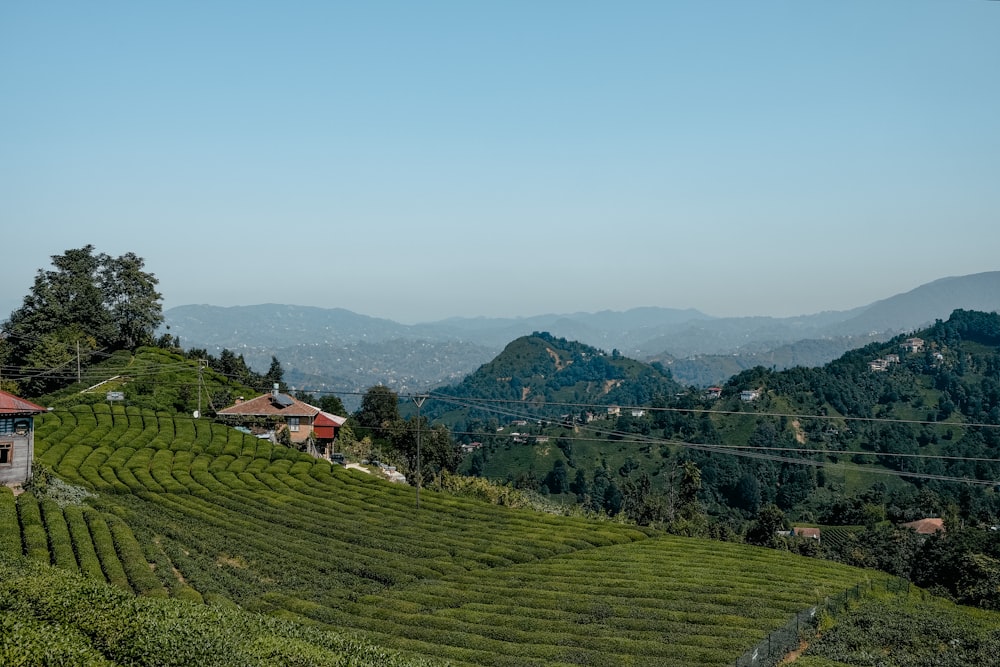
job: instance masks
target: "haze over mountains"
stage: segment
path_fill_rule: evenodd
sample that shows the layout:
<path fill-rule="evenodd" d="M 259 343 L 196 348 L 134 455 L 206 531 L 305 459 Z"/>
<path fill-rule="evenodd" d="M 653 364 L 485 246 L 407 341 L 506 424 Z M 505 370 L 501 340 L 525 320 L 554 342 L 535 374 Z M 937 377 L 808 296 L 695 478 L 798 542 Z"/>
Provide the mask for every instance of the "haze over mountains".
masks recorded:
<path fill-rule="evenodd" d="M 990 312 L 1000 310 L 1000 271 L 941 279 L 873 303 L 844 311 L 831 311 L 793 317 L 713 317 L 697 310 L 651 307 L 592 313 L 550 314 L 519 318 L 453 318 L 410 326 L 345 310 L 274 304 L 227 307 L 188 304 L 165 311 L 165 323 L 185 348 L 205 348 L 214 354 L 225 347 L 241 354 L 255 368 L 266 368 L 273 354 L 282 362 L 289 383 L 308 390 L 355 392 L 381 382 L 401 392 L 422 390 L 457 380 L 490 360 L 511 340 L 538 330 L 642 360 L 662 361 L 682 384 L 705 385 L 720 382 L 743 369 L 757 365 L 780 368 L 821 365 L 852 349 L 947 318 L 955 308 Z"/>

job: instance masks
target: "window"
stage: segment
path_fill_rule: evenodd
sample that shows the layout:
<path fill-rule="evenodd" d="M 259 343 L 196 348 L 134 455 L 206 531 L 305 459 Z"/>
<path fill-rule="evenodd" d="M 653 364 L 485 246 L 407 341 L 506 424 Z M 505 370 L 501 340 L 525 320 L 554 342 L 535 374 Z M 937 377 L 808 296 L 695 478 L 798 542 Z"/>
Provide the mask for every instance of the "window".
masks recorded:
<path fill-rule="evenodd" d="M 300 418 L 298 417 L 288 417 L 288 426 L 290 431 L 295 432 L 299 432 Z"/>
<path fill-rule="evenodd" d="M 0 466 L 13 466 L 13 442 L 0 442 Z"/>

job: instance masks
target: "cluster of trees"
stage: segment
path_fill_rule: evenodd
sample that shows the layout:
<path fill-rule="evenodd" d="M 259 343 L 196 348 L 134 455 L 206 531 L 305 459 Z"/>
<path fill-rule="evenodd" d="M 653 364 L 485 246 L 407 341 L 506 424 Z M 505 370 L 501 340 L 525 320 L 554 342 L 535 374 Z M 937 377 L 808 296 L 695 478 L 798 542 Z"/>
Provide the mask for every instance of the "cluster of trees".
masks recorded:
<path fill-rule="evenodd" d="M 878 569 L 908 580 L 937 594 L 960 603 L 1000 610 L 1000 531 L 964 526 L 954 513 L 946 513 L 945 529 L 928 536 L 880 519 L 880 513 L 872 502 L 881 494 L 877 489 L 852 502 L 844 503 L 842 519 L 864 522 L 864 529 L 850 531 L 838 539 L 824 539 L 820 544 L 809 538 L 786 539 L 777 535 L 777 531 L 789 528 L 789 523 L 779 508 L 773 504 L 762 507 L 746 533 L 746 542 L 757 545 L 796 551 L 804 555 L 820 557 L 859 567 Z"/>
<path fill-rule="evenodd" d="M 70 383 L 71 376 L 64 371 L 79 362 L 84 367 L 98 354 L 130 349 L 153 342 L 154 332 L 163 319 L 161 296 L 156 290 L 158 282 L 154 275 L 144 270 L 144 260 L 131 252 L 115 257 L 96 252 L 92 244 L 51 257 L 53 269 L 38 270 L 31 288 L 22 303 L 0 327 L 0 363 L 19 370 L 17 383 L 5 386 L 35 397 Z"/>
<path fill-rule="evenodd" d="M 363 397 L 359 410 L 351 416 L 348 438 L 367 444 L 358 452 L 369 454 L 373 458 L 396 464 L 412 480 L 418 475 L 423 483 L 444 471 L 454 472 L 460 461 L 459 452 L 448 428 L 440 424 L 432 426 L 426 417 L 414 415 L 407 419 L 401 418 L 399 395 L 387 387 L 378 385 L 367 390 Z M 344 446 L 351 446 L 345 439 Z M 420 461 L 418 467 L 418 444 Z M 346 434 L 342 430 L 341 439 Z"/>

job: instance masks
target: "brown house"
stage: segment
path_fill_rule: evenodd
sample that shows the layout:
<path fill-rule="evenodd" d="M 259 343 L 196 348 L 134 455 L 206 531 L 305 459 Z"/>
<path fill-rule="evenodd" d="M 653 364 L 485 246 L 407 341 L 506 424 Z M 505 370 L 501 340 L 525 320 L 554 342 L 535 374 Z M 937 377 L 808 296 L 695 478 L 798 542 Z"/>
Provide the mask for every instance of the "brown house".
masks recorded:
<path fill-rule="evenodd" d="M 249 426 L 260 435 L 267 433 L 276 434 L 287 428 L 291 442 L 299 444 L 307 441 L 312 433 L 320 445 L 327 445 L 332 443 L 346 418 L 333 415 L 282 392 L 275 386 L 272 392 L 246 401 L 240 400 L 234 405 L 217 412 L 219 418 L 235 425 Z"/>
<path fill-rule="evenodd" d="M 33 420 L 35 415 L 46 412 L 46 409 L 0 389 L 0 485 L 15 486 L 23 484 L 31 479 L 31 466 L 33 458 Z"/>

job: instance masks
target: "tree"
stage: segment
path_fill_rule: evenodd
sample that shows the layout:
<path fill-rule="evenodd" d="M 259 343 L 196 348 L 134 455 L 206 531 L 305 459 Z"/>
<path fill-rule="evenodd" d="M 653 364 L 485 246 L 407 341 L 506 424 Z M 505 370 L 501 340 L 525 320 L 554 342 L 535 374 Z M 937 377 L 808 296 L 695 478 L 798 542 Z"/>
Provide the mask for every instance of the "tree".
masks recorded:
<path fill-rule="evenodd" d="M 335 415 L 344 416 L 348 413 L 341 399 L 336 394 L 326 394 L 318 399 L 317 407 L 319 407 L 324 411 Z"/>
<path fill-rule="evenodd" d="M 107 311 L 115 325 L 114 339 L 112 345 L 121 349 L 133 349 L 138 346 L 151 343 L 156 329 L 163 321 L 161 303 L 162 295 L 155 290 L 158 281 L 154 275 L 143 271 L 144 260 L 133 253 L 129 252 L 117 258 L 105 257 L 100 270 L 99 285 Z"/>
<path fill-rule="evenodd" d="M 733 501 L 736 506 L 750 513 L 755 513 L 760 509 L 761 495 L 760 485 L 756 477 L 751 474 L 747 473 L 740 478 L 736 486 Z"/>
<path fill-rule="evenodd" d="M 284 372 L 278 359 L 272 355 L 270 366 L 263 379 L 265 385 L 264 389 L 268 390 L 276 386 L 279 390 L 283 391 L 287 390 L 287 386 L 283 380 Z"/>
<path fill-rule="evenodd" d="M 693 461 L 687 461 L 681 466 L 682 472 L 678 497 L 677 513 L 670 531 L 689 536 L 701 536 L 707 533 L 708 525 L 707 516 L 698 500 L 698 494 L 701 489 L 701 471 Z"/>
<path fill-rule="evenodd" d="M 561 459 L 556 459 L 551 470 L 545 478 L 544 483 L 552 494 L 563 494 L 569 492 L 570 486 L 565 462 Z"/>
<path fill-rule="evenodd" d="M 81 249 L 65 251 L 64 255 L 51 257 L 55 270 L 38 270 L 29 294 L 25 296 L 21 307 L 12 312 L 3 329 L 11 343 L 11 362 L 16 365 L 24 365 L 41 336 L 52 336 L 68 345 L 75 340 L 89 336 L 103 347 L 111 337 L 112 322 L 105 308 L 98 280 L 101 264 L 106 256 L 93 254 L 93 246 L 88 245 Z"/>
<path fill-rule="evenodd" d="M 578 468 L 574 480 L 570 486 L 570 491 L 576 494 L 578 503 L 586 504 L 591 491 L 590 486 L 587 481 L 585 472 L 581 469 Z"/>
<path fill-rule="evenodd" d="M 355 415 L 356 420 L 360 426 L 370 429 L 386 429 L 394 422 L 399 420 L 398 395 L 386 386 L 378 385 L 368 389 L 362 399 L 361 407 Z"/>
<path fill-rule="evenodd" d="M 48 391 L 66 383 L 45 376 L 71 356 L 86 364 L 91 353 L 100 350 L 111 351 L 129 349 L 152 342 L 155 329 L 162 321 L 161 295 L 155 291 L 156 278 L 143 270 L 143 260 L 131 252 L 115 259 L 103 253 L 95 253 L 92 244 L 51 257 L 53 270 L 38 270 L 31 288 L 21 304 L 1 326 L 7 340 L 7 363 L 29 369 L 36 378 L 31 387 L 33 393 Z"/>
<path fill-rule="evenodd" d="M 786 544 L 776 532 L 785 529 L 785 521 L 784 514 L 775 504 L 769 504 L 762 507 L 758 513 L 756 519 L 747 534 L 747 543 L 775 548 L 787 548 Z"/>

